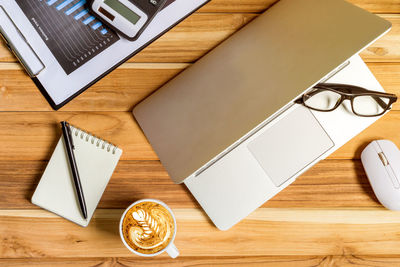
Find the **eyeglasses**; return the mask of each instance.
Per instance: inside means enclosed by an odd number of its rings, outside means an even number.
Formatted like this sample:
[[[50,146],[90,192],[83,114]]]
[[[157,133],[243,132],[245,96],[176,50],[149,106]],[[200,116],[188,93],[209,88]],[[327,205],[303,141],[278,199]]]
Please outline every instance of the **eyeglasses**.
[[[331,83],[323,83],[315,86],[311,90],[295,101],[295,103],[303,105],[313,110],[325,112],[334,111],[345,99],[350,100],[353,113],[358,116],[367,117],[379,116],[383,114],[392,107],[390,106],[397,101],[397,95],[368,90],[364,88],[352,85]]]

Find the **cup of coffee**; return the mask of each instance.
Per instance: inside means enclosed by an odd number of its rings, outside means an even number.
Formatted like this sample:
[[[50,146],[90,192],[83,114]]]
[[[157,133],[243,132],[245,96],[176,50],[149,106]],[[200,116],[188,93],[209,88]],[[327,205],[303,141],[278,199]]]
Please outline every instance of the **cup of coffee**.
[[[164,203],[158,200],[152,199],[143,199],[132,204],[126,209],[121,218],[119,228],[121,240],[130,251],[139,256],[150,257],[158,255],[166,251],[172,258],[176,258],[180,254],[174,243],[173,243],[176,235],[177,227],[175,216],[170,208]]]

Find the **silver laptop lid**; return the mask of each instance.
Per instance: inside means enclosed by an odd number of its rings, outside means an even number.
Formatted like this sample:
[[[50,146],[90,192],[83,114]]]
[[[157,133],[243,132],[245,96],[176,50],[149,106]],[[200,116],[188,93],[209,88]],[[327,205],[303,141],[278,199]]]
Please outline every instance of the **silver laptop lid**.
[[[189,176],[254,128],[355,54],[391,28],[390,22],[341,0],[281,0],[266,12],[257,18],[138,105],[134,110],[134,115],[174,182],[179,183]]]

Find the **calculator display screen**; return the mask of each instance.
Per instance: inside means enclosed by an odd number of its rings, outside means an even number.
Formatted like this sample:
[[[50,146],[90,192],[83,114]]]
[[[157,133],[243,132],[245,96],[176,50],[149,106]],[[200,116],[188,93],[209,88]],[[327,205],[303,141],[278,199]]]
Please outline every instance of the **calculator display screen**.
[[[135,24],[139,21],[141,17],[126,6],[123,4],[118,0],[106,0],[103,2],[122,16],[133,24]]]

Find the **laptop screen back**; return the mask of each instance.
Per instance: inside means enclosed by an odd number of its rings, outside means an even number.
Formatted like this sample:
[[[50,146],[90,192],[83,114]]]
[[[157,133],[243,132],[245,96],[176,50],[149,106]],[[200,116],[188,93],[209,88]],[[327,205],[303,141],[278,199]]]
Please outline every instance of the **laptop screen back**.
[[[134,110],[134,115],[172,179],[177,183],[181,182],[268,118],[303,92],[388,30],[390,23],[347,2],[340,0],[281,0],[266,12],[257,18],[138,105]]]

